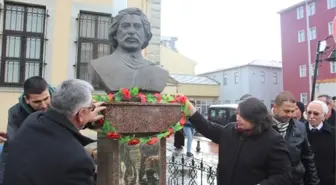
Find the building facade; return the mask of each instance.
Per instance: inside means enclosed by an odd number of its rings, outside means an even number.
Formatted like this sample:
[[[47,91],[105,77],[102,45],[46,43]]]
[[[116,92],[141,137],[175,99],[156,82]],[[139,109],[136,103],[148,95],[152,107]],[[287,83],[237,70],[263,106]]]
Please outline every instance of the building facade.
[[[245,94],[250,94],[262,100],[269,109],[273,103],[276,96],[279,93],[283,90],[282,73],[281,62],[275,61],[271,61],[255,60],[245,65],[237,66],[229,68],[201,74],[202,76],[206,76],[213,79],[221,84],[220,93],[220,97],[219,99],[221,104],[230,104],[237,103],[241,97]]]
[[[316,53],[318,41],[323,40],[332,34],[332,21],[336,14],[336,0],[307,0],[280,11],[282,49],[282,53],[284,89],[290,91],[295,95],[297,99],[306,104],[310,101],[310,90],[312,81],[308,78],[312,79],[315,66]],[[325,93],[334,96],[336,95],[336,62],[322,62],[319,68],[315,96],[321,93]],[[330,47],[334,47],[334,40],[331,38],[326,41]],[[327,58],[331,50],[330,48],[322,58]]]

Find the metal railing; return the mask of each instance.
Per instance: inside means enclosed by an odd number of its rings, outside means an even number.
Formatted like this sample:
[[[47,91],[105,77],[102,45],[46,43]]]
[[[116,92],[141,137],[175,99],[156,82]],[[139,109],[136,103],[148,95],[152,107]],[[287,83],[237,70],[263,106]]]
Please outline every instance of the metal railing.
[[[171,157],[167,157],[167,174],[166,179],[167,185],[213,185],[217,184],[217,167],[212,166],[207,164],[202,160],[181,156],[183,157],[177,157],[173,156]]]

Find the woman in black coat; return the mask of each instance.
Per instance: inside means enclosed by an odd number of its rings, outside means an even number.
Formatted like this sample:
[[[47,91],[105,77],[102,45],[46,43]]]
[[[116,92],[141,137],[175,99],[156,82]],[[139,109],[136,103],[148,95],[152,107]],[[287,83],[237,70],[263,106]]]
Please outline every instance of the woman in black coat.
[[[237,122],[224,126],[209,122],[199,113],[193,105],[189,103],[190,111],[190,121],[201,134],[219,145],[218,183],[218,185],[255,185],[259,184],[264,185],[291,185],[291,168],[290,157],[285,142],[280,134],[271,128],[272,120],[265,105],[257,98],[251,97],[240,102],[237,111]]]

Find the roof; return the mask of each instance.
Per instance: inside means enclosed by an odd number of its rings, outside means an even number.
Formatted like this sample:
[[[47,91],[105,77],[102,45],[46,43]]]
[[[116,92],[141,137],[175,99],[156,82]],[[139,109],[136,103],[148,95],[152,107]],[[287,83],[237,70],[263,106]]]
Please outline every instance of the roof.
[[[314,0],[304,0],[305,1],[302,1],[298,3],[292,5],[288,7],[277,12],[279,14],[280,14],[293,9],[305,4],[306,2],[307,1],[308,4],[310,2]]]
[[[260,60],[253,60],[253,61],[246,64],[233,66],[232,67],[220,69],[204,73],[200,74],[201,75],[209,74],[217,72],[225,71],[237,68],[248,66],[256,66],[263,67],[278,68],[282,68],[282,63],[281,61],[267,60],[262,60],[258,59]]]
[[[219,83],[218,82],[207,77],[201,76],[192,75],[178,74],[171,74],[169,75],[179,83],[184,84],[190,84],[207,85],[219,85]]]
[[[232,108],[237,109],[238,108],[238,104],[219,104],[217,105],[210,105],[209,108]]]

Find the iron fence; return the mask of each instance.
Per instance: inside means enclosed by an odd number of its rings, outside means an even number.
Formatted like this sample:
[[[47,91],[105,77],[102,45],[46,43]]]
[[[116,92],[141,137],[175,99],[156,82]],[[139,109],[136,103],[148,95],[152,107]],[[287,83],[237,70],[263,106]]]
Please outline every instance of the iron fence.
[[[217,184],[217,168],[213,166],[207,164],[202,160],[181,156],[183,157],[177,157],[173,156],[167,158],[167,175],[166,179],[167,185],[213,185]]]

